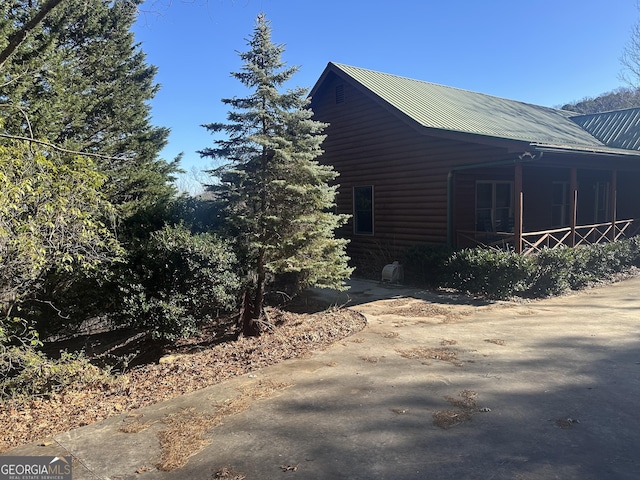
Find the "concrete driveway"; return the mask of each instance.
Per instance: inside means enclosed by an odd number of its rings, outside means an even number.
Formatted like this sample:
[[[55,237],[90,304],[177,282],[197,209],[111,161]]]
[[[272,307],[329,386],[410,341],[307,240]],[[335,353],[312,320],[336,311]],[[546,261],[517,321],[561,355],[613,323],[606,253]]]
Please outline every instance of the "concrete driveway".
[[[486,304],[452,296],[439,296],[416,289],[382,286],[375,282],[354,281],[349,294],[317,293],[338,304],[347,302],[367,317],[369,325],[362,332],[306,359],[289,361],[141,411],[152,426],[138,433],[121,433],[123,418],[115,418],[57,436],[56,444],[46,447],[27,446],[6,454],[73,454],[77,458],[73,479],[188,479],[245,478],[249,480],[284,479],[571,479],[640,479],[640,276],[625,281],[557,298],[526,303],[503,302]],[[209,431],[211,443],[177,470],[162,473],[153,467],[161,456],[157,436],[167,415],[177,412],[207,413],[245,388],[269,382],[290,386],[265,399],[254,399],[246,411],[226,417],[222,424]],[[246,477],[221,476],[224,468]]]

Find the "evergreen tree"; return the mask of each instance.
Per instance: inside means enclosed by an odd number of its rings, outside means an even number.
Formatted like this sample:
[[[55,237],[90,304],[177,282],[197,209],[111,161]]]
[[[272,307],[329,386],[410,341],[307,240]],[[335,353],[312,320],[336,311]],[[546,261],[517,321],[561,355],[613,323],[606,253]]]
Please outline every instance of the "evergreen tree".
[[[0,68],[0,108],[5,120],[4,130],[10,134],[45,139],[57,145],[74,150],[99,154],[103,156],[98,162],[98,168],[109,177],[109,199],[120,208],[121,217],[126,218],[157,203],[167,202],[175,193],[170,183],[178,165],[158,159],[158,154],[166,143],[169,129],[151,126],[149,102],[160,88],[154,82],[156,68],[147,64],[131,30],[141,0],[66,0],[53,9],[36,25],[32,27],[29,34]],[[52,1],[36,0],[11,0],[1,7],[0,31],[8,37],[38,15]]]
[[[258,323],[263,314],[264,297],[268,274],[294,273],[300,287],[315,286],[340,288],[352,270],[347,266],[346,241],[334,238],[334,230],[346,221],[346,216],[333,214],[336,187],[328,185],[338,176],[332,167],[319,164],[315,159],[322,153],[321,144],[325,137],[322,132],[326,125],[313,120],[306,89],[301,88],[291,89],[281,93],[280,88],[297,72],[297,67],[287,67],[281,58],[285,46],[272,43],[270,22],[261,14],[257,18],[252,37],[246,41],[250,50],[239,55],[243,63],[242,70],[231,74],[252,92],[246,97],[221,100],[232,108],[227,117],[228,123],[211,123],[204,126],[209,132],[226,132],[226,138],[214,142],[216,146],[200,151],[201,156],[224,160],[222,166],[210,172],[218,179],[218,183],[210,188],[224,205],[228,221],[236,233],[246,268],[246,278],[240,320],[244,336],[259,334]]]
[[[148,64],[131,30],[140,0],[8,0],[0,3],[0,113],[0,132],[6,135],[44,140],[58,148],[95,154],[91,167],[106,180],[100,185],[100,193],[108,203],[114,205],[118,228],[117,238],[127,249],[122,258],[129,262],[154,230],[163,227],[167,205],[176,197],[171,178],[177,169],[177,161],[169,163],[158,157],[166,142],[169,129],[151,125],[149,103],[159,88],[154,79],[156,68]],[[59,316],[49,306],[73,316],[69,323],[80,321],[83,315],[104,314],[105,305],[111,312],[119,303],[118,285],[105,284],[104,277],[114,278],[120,271],[111,269],[95,269],[88,278],[82,268],[71,271],[50,268],[39,271],[38,288],[23,298],[37,298],[36,303],[22,310],[49,328]],[[75,179],[60,177],[61,189],[66,184],[72,192]],[[33,182],[44,185],[48,179],[37,172]],[[73,162],[74,155],[59,155],[61,161]],[[0,146],[10,143],[0,139]],[[118,263],[118,268],[125,268],[126,264]]]

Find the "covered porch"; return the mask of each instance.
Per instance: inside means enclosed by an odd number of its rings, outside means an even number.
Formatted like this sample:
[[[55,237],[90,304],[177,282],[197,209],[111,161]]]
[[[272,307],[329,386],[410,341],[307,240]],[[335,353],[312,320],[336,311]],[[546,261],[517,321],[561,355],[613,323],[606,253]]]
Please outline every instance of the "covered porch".
[[[517,252],[525,255],[537,252],[544,248],[556,248],[562,246],[570,247],[610,242],[640,234],[640,221],[636,219],[626,219],[611,222],[589,225],[577,225],[573,228],[569,227],[533,232],[522,232],[519,239],[514,232],[494,232],[458,231],[458,244],[477,246],[496,249],[512,249]]]
[[[497,249],[508,249],[526,255],[548,248],[569,247],[611,242],[637,235],[640,231],[640,158],[634,154],[628,158],[609,155],[577,155],[573,152],[553,152],[543,157],[542,152],[518,156],[518,160],[499,164],[460,168],[453,176],[452,189],[453,199],[451,225],[454,234],[451,243],[459,249],[478,246]]]

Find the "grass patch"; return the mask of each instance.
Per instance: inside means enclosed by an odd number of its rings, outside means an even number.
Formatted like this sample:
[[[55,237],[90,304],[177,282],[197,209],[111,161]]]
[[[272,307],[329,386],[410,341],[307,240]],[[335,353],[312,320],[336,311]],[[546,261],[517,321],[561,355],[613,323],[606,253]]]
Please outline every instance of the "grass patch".
[[[448,429],[465,422],[471,420],[472,416],[471,414],[465,411],[457,410],[452,410],[451,409],[447,410],[439,411],[433,414],[434,422],[435,425],[443,429]]]
[[[417,323],[427,323],[424,319],[430,318],[432,319],[437,318],[442,323],[453,323],[461,318],[465,313],[456,312],[449,308],[421,300],[416,301],[392,300],[385,303],[386,309],[380,313],[383,315],[394,315],[399,317],[417,319],[423,318]]]
[[[194,408],[188,408],[179,413],[168,416],[164,422],[168,428],[158,433],[158,437],[162,448],[161,459],[157,466],[159,471],[172,471],[185,465],[190,457],[196,454],[209,444],[210,440],[207,436],[210,429],[220,424],[222,416],[205,414],[196,412]]]
[[[366,362],[375,364],[379,362],[379,358],[374,356],[370,357],[362,356],[364,357],[360,357],[361,360]]]

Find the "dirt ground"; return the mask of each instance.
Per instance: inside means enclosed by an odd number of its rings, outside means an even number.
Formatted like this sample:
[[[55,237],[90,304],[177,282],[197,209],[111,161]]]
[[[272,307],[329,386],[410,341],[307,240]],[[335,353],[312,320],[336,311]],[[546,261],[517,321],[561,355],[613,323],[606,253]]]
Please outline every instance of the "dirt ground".
[[[367,328],[310,356],[260,368],[220,384],[149,407],[92,425],[54,436],[49,446],[30,445],[13,450],[10,454],[75,455],[74,479],[290,479],[547,479],[552,478],[590,480],[640,478],[640,420],[637,406],[640,390],[640,277],[556,298],[530,302],[489,302],[357,280],[347,294],[316,292],[329,303],[344,304],[367,317]],[[168,454],[168,443],[192,445],[183,461],[170,468],[162,468]],[[182,415],[180,435],[170,429],[178,415]],[[122,427],[138,421],[141,429]]]
[[[237,339],[230,333],[233,329],[233,318],[224,318],[203,328],[202,336],[179,340],[165,348],[133,331],[112,331],[101,328],[90,328],[92,332],[66,340],[45,344],[46,348],[52,355],[64,350],[73,352],[82,350],[92,362],[110,361],[118,368],[122,368],[121,358],[129,359],[126,370],[105,381],[101,376],[96,383],[84,385],[76,381],[74,387],[50,395],[3,403],[0,410],[0,453],[17,446],[36,441],[66,431],[177,397],[288,359],[308,356],[314,350],[319,350],[364,328],[366,320],[355,311],[334,309],[312,313],[298,313],[272,308],[267,310],[273,327],[267,328],[261,337]]]

